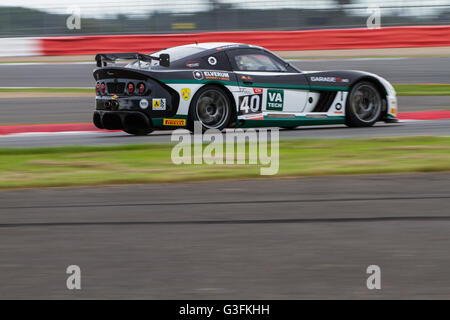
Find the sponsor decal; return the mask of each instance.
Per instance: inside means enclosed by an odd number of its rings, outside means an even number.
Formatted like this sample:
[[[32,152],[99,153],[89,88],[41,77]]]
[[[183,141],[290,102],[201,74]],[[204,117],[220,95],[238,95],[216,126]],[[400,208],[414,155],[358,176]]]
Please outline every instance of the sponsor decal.
[[[253,92],[256,94],[262,94],[263,93],[263,89],[261,88],[253,88]]]
[[[208,80],[219,80],[228,81],[230,80],[229,73],[227,72],[207,71],[202,71],[204,72],[198,71],[194,71],[193,74],[194,79],[199,80],[207,79]]]
[[[244,80],[252,80],[254,79],[250,76],[243,75],[242,77],[241,75],[241,79]]]
[[[114,94],[111,99],[114,100],[115,100],[119,97],[115,94]]]
[[[198,68],[200,66],[200,62],[198,61],[187,61],[186,63],[186,67],[191,68]]]
[[[338,102],[335,106],[336,111],[337,110],[341,110],[342,109],[342,105],[339,103]]]
[[[140,108],[143,109],[147,109],[149,105],[149,103],[147,99],[141,99],[139,103]]]
[[[393,107],[391,107],[390,112],[390,114],[396,115],[397,111],[397,108]]]
[[[349,81],[349,79],[343,79],[339,77],[324,77],[321,76],[317,77],[312,77],[309,79],[313,82],[333,82],[331,83],[340,82],[344,82],[348,83]]]
[[[247,95],[239,97],[239,115],[251,114],[256,113],[260,113],[262,109],[262,94],[255,94],[253,95]]]
[[[215,57],[211,56],[208,58],[208,63],[211,65],[216,65],[217,63],[217,59]]]
[[[194,79],[199,80],[203,80],[204,78],[204,76],[202,72],[198,71],[194,71],[193,74]]]
[[[189,99],[191,95],[191,90],[188,88],[182,88],[181,90],[181,94],[182,98],[186,101],[189,100]]]
[[[343,111],[336,111],[333,113],[338,114],[343,114]]]
[[[349,81],[349,79],[343,79],[339,77],[336,77],[336,82],[344,82],[348,83]]]
[[[170,126],[185,126],[186,124],[186,120],[184,119],[164,119],[163,121],[163,125]]]
[[[166,110],[166,99],[164,98],[155,98],[157,99],[152,99],[152,110]]]
[[[275,89],[268,89],[267,92],[267,100],[266,109],[269,110],[276,110],[280,111],[283,110],[284,100],[284,92],[283,90]]]
[[[205,78],[205,79],[218,80],[230,81],[229,75],[229,73],[225,72],[208,71],[204,71],[203,74]]]

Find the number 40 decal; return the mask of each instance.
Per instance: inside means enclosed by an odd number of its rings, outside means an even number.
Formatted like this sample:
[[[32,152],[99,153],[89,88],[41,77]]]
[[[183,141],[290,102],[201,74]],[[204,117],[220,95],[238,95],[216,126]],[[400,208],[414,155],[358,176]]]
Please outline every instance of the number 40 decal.
[[[256,94],[252,95],[248,95],[239,97],[239,113],[240,115],[253,113],[257,113],[261,112],[262,100],[262,94]]]

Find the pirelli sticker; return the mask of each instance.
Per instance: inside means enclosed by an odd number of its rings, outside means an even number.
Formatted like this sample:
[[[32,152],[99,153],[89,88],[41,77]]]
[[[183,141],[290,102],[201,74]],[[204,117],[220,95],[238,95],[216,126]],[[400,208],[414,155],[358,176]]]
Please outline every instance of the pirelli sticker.
[[[185,126],[186,124],[186,120],[184,119],[164,119],[163,121],[163,125],[170,126]]]

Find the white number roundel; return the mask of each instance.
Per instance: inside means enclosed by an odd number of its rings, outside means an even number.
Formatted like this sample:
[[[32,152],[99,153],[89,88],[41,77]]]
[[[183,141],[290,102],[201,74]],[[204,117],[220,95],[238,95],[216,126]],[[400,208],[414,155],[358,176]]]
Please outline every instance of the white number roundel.
[[[217,63],[217,59],[215,57],[211,56],[208,58],[208,63],[211,65],[216,65]]]

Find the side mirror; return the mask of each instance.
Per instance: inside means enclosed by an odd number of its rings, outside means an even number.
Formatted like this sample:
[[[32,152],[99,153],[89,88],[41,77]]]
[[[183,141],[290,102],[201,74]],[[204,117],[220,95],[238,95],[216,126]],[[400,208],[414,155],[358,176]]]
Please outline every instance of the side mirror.
[[[169,54],[160,54],[159,58],[159,62],[160,66],[167,67],[171,66],[170,65],[170,58]]]

